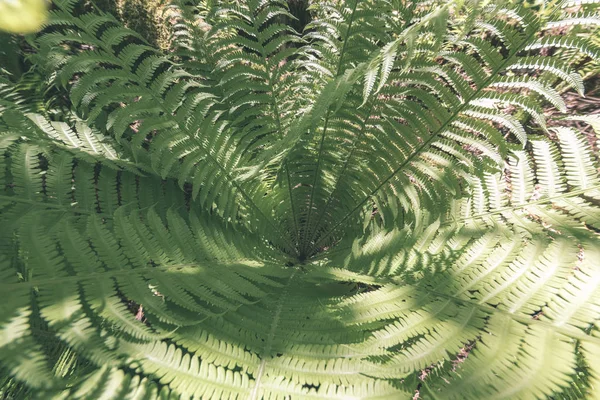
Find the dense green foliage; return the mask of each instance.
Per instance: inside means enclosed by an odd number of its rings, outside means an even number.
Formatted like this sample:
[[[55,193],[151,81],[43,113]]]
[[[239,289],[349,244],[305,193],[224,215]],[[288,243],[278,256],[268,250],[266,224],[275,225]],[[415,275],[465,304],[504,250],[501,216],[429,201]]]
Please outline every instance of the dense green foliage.
[[[16,399],[412,399],[600,399],[600,185],[597,135],[584,134],[580,127],[589,125],[600,134],[600,118],[569,114],[560,90],[584,94],[582,75],[573,67],[599,59],[600,51],[590,35],[600,24],[594,1],[546,2],[542,8],[513,6],[511,2],[359,0],[312,2],[310,23],[298,34],[286,2],[279,0],[181,2],[168,8],[173,48],[163,53],[147,43],[144,37],[89,2],[55,0],[45,30],[26,38],[3,41],[4,57],[24,51],[27,73],[6,65],[0,78],[0,289],[0,397]]]

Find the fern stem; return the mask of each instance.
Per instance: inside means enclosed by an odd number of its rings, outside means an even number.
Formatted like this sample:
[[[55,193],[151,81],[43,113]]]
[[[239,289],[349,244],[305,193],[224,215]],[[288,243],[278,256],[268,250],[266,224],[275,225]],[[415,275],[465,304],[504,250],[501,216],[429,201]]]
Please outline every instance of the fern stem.
[[[354,138],[351,150],[348,154],[345,161],[341,171],[337,178],[335,183],[333,189],[328,197],[325,206],[321,210],[318,217],[317,216],[317,221],[321,221],[332,201],[333,201],[334,195],[337,191],[340,182],[342,178],[345,174],[351,158],[353,157],[355,151],[360,140],[364,134],[367,123],[369,121],[374,104],[371,99],[370,105],[365,118],[362,124],[358,135]],[[310,241],[313,240],[318,231],[318,224],[311,233]]]
[[[473,306],[485,311],[490,314],[501,314],[517,322],[529,325],[539,325],[562,334],[569,337],[576,339],[593,343],[600,346],[600,338],[587,334],[583,331],[578,329],[555,325],[550,322],[542,320],[515,314],[505,310],[463,299],[450,294],[443,293],[430,288],[418,285],[411,285],[401,281],[401,285],[415,286],[414,287],[440,297],[445,298],[453,302]],[[393,278],[392,281],[398,283]]]
[[[293,199],[292,192],[291,180],[290,176],[289,167],[286,159],[284,162],[284,168],[286,172],[288,195],[293,218],[294,227],[296,234],[296,244],[293,249],[299,257],[299,252],[298,248],[299,244],[299,229],[297,219],[297,215]],[[277,129],[280,133],[281,138],[283,139],[284,135],[281,123],[279,108],[277,102],[276,96],[273,91],[271,93],[273,112],[277,126]],[[269,81],[268,83],[271,87],[272,76],[269,70]]]
[[[456,220],[451,220],[443,223],[439,226],[446,226],[450,225],[454,223],[459,223],[488,216],[495,215],[503,213],[507,211],[512,211],[536,205],[545,204],[557,200],[569,198],[577,196],[595,190],[600,190],[600,185],[595,185],[590,187],[570,192],[555,196],[545,198],[535,201],[530,202],[525,204],[521,204],[514,206],[505,207],[484,213],[478,214],[468,217],[463,218]]]
[[[125,275],[128,276],[134,274],[141,274],[148,271],[170,271],[175,270],[180,271],[187,268],[193,269],[197,269],[200,264],[175,264],[171,265],[167,265],[139,268],[135,268],[112,270],[105,270],[93,273],[89,273],[84,275],[72,275],[56,278],[42,279],[38,280],[24,281],[17,283],[0,283],[0,288],[9,292],[14,289],[26,286],[35,287],[61,284],[67,282],[79,282],[87,280],[95,280],[103,278],[108,278]],[[211,262],[214,266],[215,262],[211,261]]]
[[[286,171],[286,175],[288,191],[288,197],[289,195],[291,209],[293,216],[294,227],[296,234],[296,245],[294,249],[298,257],[300,255],[299,250],[299,231],[297,219],[297,215],[294,203],[292,194],[291,179],[288,165],[286,160],[284,164],[284,167]]]
[[[596,337],[586,333],[578,328],[561,326],[555,325],[548,321],[543,320],[516,314],[509,311],[469,300],[460,298],[454,295],[438,291],[428,286],[425,286],[420,283],[414,284],[407,283],[399,277],[385,278],[379,278],[368,276],[368,283],[382,286],[391,284],[403,287],[412,287],[417,292],[425,291],[433,296],[443,298],[451,302],[458,303],[480,309],[489,314],[500,314],[520,323],[528,325],[538,325],[557,332],[572,338],[589,342],[600,345],[600,337]]]
[[[260,386],[266,363],[272,358],[270,355],[271,350],[275,333],[279,323],[280,317],[283,307],[283,303],[288,291],[290,285],[294,277],[298,270],[296,268],[290,276],[279,297],[269,332],[263,351],[263,356],[255,380],[255,384],[249,397],[250,400],[256,400]]]
[[[327,112],[319,146],[316,168],[309,202],[308,213],[304,231],[306,231],[309,236],[310,234],[310,223],[314,202],[314,197],[316,190],[316,186],[318,182],[318,178],[320,173],[323,148],[329,121],[331,114],[331,107]],[[354,2],[343,44],[341,49],[336,71],[335,77],[339,76],[341,72],[343,60],[347,46],[347,44],[351,31],[358,3],[358,0]],[[305,257],[309,255],[307,251],[311,238],[307,241],[307,235],[304,235],[300,257]]]
[[[56,204],[33,200],[14,196],[0,195],[0,200],[4,200],[10,202],[28,204],[34,205],[47,208],[52,208],[57,210],[70,213],[75,213],[92,215],[97,215],[101,216],[105,218],[114,218],[111,214],[92,212],[85,210],[78,209],[73,207],[69,207],[65,205]]]
[[[265,51],[264,44],[260,41],[259,41],[262,58],[262,64],[267,74],[267,80],[266,84],[272,89],[269,92],[271,101],[270,108],[276,125],[276,129],[279,133],[280,139],[284,139],[284,133],[282,128],[281,119],[276,93],[275,86],[273,82],[273,76],[272,71],[267,61],[268,55]],[[299,236],[299,232],[296,212],[292,194],[292,189],[290,175],[287,160],[285,160],[283,167],[286,171],[287,186],[295,233],[296,233],[296,244],[288,243],[293,245],[290,250],[296,253],[296,257],[299,255],[298,248]],[[247,1],[248,8],[253,16],[256,14],[257,10],[255,7],[251,7],[251,3]],[[282,233],[280,230],[280,236]]]

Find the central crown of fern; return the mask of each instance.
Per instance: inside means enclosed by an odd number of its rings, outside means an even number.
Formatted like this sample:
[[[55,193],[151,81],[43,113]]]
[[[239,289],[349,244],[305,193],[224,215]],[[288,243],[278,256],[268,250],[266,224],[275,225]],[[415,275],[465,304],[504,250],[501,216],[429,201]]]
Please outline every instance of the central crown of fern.
[[[561,94],[569,90],[584,95],[581,67],[599,58],[595,1],[542,2],[541,9],[520,8],[511,2],[359,0],[310,2],[311,20],[302,33],[295,32],[287,2],[270,0],[183,2],[169,7],[168,20],[173,23],[172,49],[164,53],[89,2],[55,0],[47,26],[24,44],[32,70],[21,77],[0,75],[0,294],[0,396],[9,398],[114,399],[411,399],[416,393],[424,399],[471,399],[600,398],[600,182],[597,149],[600,118],[570,115]],[[27,80],[37,76],[42,88],[33,93]]]

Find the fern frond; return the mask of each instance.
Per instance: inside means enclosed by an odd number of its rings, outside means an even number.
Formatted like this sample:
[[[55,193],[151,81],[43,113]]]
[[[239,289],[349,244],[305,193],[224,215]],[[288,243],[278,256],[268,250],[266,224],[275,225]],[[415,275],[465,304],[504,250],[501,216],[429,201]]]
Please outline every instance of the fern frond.
[[[0,293],[8,294],[0,307],[0,398],[202,399],[365,399],[596,398],[600,379],[600,291],[598,134],[581,128],[585,123],[598,131],[598,119],[592,115],[549,118],[551,107],[568,113],[564,87],[583,95],[582,65],[600,56],[592,32],[598,18],[596,1],[546,2],[538,8],[481,2],[317,1],[304,10],[310,21],[300,34],[291,26],[298,9],[281,0],[179,2],[169,7],[173,49],[165,55],[115,18],[80,0],[56,0],[45,30],[27,39],[29,76],[0,82],[0,244]],[[37,96],[29,96],[28,79],[43,83]]]

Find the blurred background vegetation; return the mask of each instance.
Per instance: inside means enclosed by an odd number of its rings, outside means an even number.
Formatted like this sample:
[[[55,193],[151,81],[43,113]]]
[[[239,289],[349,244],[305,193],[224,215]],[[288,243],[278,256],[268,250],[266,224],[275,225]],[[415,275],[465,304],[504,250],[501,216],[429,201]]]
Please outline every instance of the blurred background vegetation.
[[[129,28],[139,33],[151,44],[167,52],[170,47],[170,25],[168,8],[169,2],[166,0],[95,0],[95,3],[102,11],[109,12],[116,16]],[[290,22],[297,31],[301,32],[310,19],[310,14],[308,10],[310,0],[288,0],[288,5],[292,14],[298,19]]]
[[[119,19],[129,28],[139,33],[151,44],[165,51],[169,49],[169,26],[166,9],[168,2],[164,0],[95,0],[96,6],[104,12],[108,12],[114,15]]]

